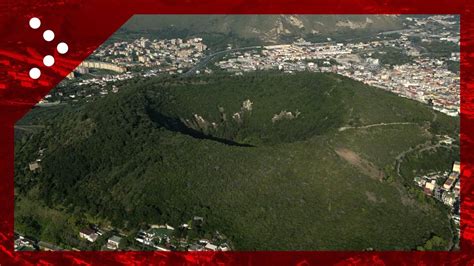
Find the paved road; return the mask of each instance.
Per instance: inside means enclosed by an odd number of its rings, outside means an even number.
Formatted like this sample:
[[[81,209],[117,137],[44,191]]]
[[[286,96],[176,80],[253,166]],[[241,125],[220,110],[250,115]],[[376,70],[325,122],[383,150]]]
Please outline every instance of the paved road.
[[[395,30],[380,32],[376,34],[379,34],[384,35],[388,35],[396,33],[403,33],[412,32],[418,29],[418,28],[416,29],[405,29]]]
[[[15,124],[14,129],[26,131],[33,131],[38,129],[42,129],[46,127],[43,125],[16,125]]]
[[[396,168],[397,174],[400,178],[401,177],[400,168],[402,163],[404,159],[407,154],[416,150],[418,150],[418,152],[422,152],[433,149],[436,149],[442,146],[442,141],[437,142],[439,143],[432,144],[430,140],[426,142],[418,145],[413,148],[409,148],[408,150],[404,151],[397,156],[396,159]],[[457,145],[453,144],[452,147],[460,147]]]
[[[418,152],[422,152],[428,150],[435,149],[441,147],[442,140],[437,143],[433,144],[432,145],[431,140],[427,141],[427,142],[419,144],[416,146],[400,153],[396,158],[396,166],[397,176],[401,177],[400,171],[400,167],[403,160],[408,153],[418,150]],[[373,124],[362,126],[352,126],[340,127],[338,130],[341,132],[350,129],[364,129],[374,127],[394,125],[413,125],[418,124],[413,122],[393,122],[391,123],[381,123]],[[437,112],[433,111],[433,117],[431,123],[435,122],[437,120],[438,116]],[[453,145],[451,146],[455,147],[458,145]]]
[[[341,127],[337,130],[340,131],[340,132],[343,131],[350,129],[364,129],[374,127],[382,126],[397,125],[414,125],[418,123],[410,122],[393,122],[391,123],[381,123],[373,124],[362,126],[351,126]]]
[[[193,76],[196,72],[196,71],[202,68],[208,64],[212,59],[219,55],[223,55],[224,54],[239,51],[256,49],[264,47],[262,46],[247,46],[249,47],[245,47],[230,49],[228,49],[216,52],[209,55],[204,58],[197,64],[192,68],[186,72],[181,75],[184,77]]]

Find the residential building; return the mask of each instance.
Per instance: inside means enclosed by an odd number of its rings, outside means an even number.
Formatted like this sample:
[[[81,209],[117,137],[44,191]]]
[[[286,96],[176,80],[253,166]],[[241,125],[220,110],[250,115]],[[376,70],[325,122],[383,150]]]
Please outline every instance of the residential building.
[[[113,250],[117,250],[119,247],[120,243],[122,239],[121,237],[115,235],[108,239],[107,246],[107,248]]]
[[[443,189],[447,190],[445,191],[450,191],[454,185],[459,176],[459,173],[457,172],[452,172],[449,176],[448,178],[443,185]]]
[[[460,173],[460,162],[456,161],[457,162],[454,162],[452,170],[454,172]]]
[[[93,230],[89,228],[85,228],[85,229],[80,230],[79,234],[80,238],[88,240],[90,242],[94,242],[96,241],[98,237],[97,233]]]

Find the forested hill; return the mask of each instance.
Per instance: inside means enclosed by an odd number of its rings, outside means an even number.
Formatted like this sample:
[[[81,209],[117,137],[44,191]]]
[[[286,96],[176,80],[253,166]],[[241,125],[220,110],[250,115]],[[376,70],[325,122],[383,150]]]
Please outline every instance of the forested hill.
[[[32,198],[71,215],[108,222],[120,228],[132,229],[144,224],[166,223],[176,225],[187,221],[195,215],[205,217],[207,230],[222,232],[231,238],[237,249],[245,250],[262,249],[413,249],[434,234],[448,241],[451,237],[446,211],[427,198],[411,193],[407,181],[393,173],[393,166],[397,155],[410,148],[434,139],[441,134],[457,135],[458,121],[438,113],[434,122],[434,112],[424,105],[334,74],[299,73],[294,75],[270,72],[258,72],[241,77],[223,76],[206,76],[187,79],[159,78],[142,81],[133,80],[123,83],[119,93],[95,101],[65,108],[62,112],[37,118],[36,122],[44,124],[44,128],[31,136],[26,135],[17,141],[15,186],[18,198]],[[35,161],[39,149],[45,149],[40,171],[32,173],[25,162]],[[357,128],[374,124],[388,124],[369,128]],[[18,210],[17,215],[27,215]]]

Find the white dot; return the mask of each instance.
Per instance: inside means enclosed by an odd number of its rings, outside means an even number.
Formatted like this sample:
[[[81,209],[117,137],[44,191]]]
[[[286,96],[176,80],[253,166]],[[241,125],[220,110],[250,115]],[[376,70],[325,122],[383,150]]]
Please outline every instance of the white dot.
[[[55,36],[53,31],[49,30],[45,30],[47,31],[44,31],[43,36],[44,40],[48,41],[48,42],[53,40]]]
[[[66,43],[62,42],[57,45],[57,50],[60,54],[64,54],[67,53],[68,49],[68,45]]]
[[[54,57],[50,55],[48,55],[44,57],[43,60],[43,64],[48,67],[52,66],[53,64],[54,66],[55,61]]]
[[[36,17],[34,17],[30,19],[29,22],[29,26],[33,29],[38,29],[40,27],[41,23],[41,21]]]
[[[34,79],[38,79],[41,75],[41,71],[37,68],[32,68],[31,70],[30,68],[29,74],[30,78]]]

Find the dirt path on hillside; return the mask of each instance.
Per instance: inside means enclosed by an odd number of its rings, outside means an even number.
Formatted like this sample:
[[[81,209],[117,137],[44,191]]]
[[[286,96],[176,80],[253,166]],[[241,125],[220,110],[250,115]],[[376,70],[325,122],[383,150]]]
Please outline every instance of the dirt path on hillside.
[[[36,130],[45,128],[45,126],[43,125],[16,125],[15,124],[14,129],[18,130],[27,131],[34,131]]]
[[[354,166],[358,169],[363,173],[374,179],[378,180],[382,180],[384,176],[383,171],[379,170],[373,163],[362,158],[356,153],[348,149],[344,148],[339,148],[335,149],[335,151],[341,158],[345,160],[349,163]]]
[[[396,171],[398,176],[402,177],[401,173],[400,172],[401,165],[405,158],[407,154],[416,151],[420,153],[429,150],[434,150],[439,148],[443,146],[440,141],[434,144],[431,143],[431,140],[430,140],[423,143],[419,144],[413,148],[411,146],[409,149],[402,152],[396,157],[395,164]],[[455,147],[459,147],[458,145],[454,144],[450,146],[452,147],[451,148]]]
[[[365,129],[373,127],[387,126],[394,125],[414,125],[417,123],[411,122],[392,122],[390,123],[381,123],[373,124],[362,126],[349,126],[341,127],[337,130],[340,131],[340,132],[343,131],[350,129]]]

